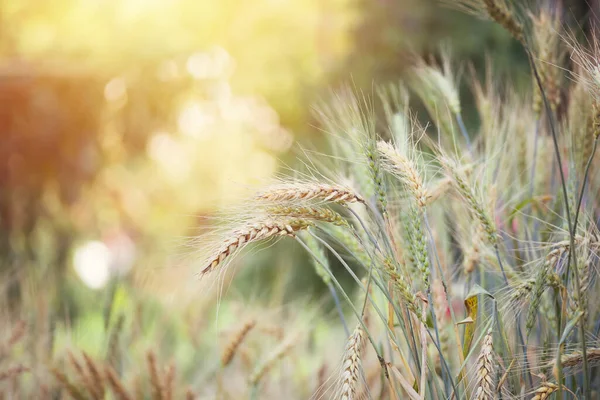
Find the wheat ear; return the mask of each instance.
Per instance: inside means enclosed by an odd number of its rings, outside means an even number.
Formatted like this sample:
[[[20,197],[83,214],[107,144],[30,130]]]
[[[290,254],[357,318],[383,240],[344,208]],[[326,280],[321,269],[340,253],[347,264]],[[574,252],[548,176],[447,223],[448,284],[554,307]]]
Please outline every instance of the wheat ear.
[[[315,207],[302,207],[277,205],[279,206],[268,207],[267,213],[273,216],[301,219],[309,219],[317,221],[326,222],[339,226],[347,226],[348,224],[346,220],[338,213],[327,208]]]
[[[100,398],[104,398],[105,394],[104,383],[104,379],[99,369],[94,361],[87,353],[83,352],[82,354],[88,371],[95,383],[96,391],[100,394]]]
[[[555,384],[550,382],[544,382],[535,390],[534,395],[531,400],[544,400],[548,399],[551,394],[557,391],[559,387]]]
[[[237,350],[250,331],[256,326],[256,320],[252,319],[244,323],[241,329],[239,329],[236,333],[231,339],[225,349],[221,357],[221,363],[223,367],[228,365],[232,360]]]
[[[383,165],[387,170],[400,178],[401,182],[405,185],[416,200],[417,204],[421,207],[425,207],[427,203],[429,196],[417,167],[413,161],[395,149],[393,145],[383,141],[377,142],[377,148],[387,162]]]
[[[482,346],[479,355],[477,365],[477,378],[475,394],[475,400],[491,400],[495,398],[494,393],[494,388],[495,388],[493,375],[495,370],[493,356],[494,353],[493,348],[493,339],[491,331],[489,331],[484,338]]]
[[[110,366],[105,367],[105,374],[107,378],[107,381],[112,390],[114,395],[117,400],[133,400],[133,398],[128,392],[123,385],[115,370]]]
[[[353,400],[355,397],[357,385],[359,377],[361,355],[365,342],[365,336],[361,323],[359,323],[349,338],[345,350],[342,368],[341,387],[338,398],[341,400]]]
[[[516,39],[521,42],[524,42],[524,38],[523,27],[521,23],[517,21],[514,15],[505,3],[504,0],[482,0],[486,8],[489,17],[503,27]]]
[[[257,386],[265,374],[271,370],[277,362],[284,358],[290,351],[297,342],[296,337],[290,337],[279,345],[265,360],[258,365],[250,376],[249,381],[248,380],[250,386],[253,387]]]
[[[364,199],[349,188],[335,185],[312,183],[292,183],[273,187],[262,192],[256,196],[260,199],[275,202],[288,201],[315,200],[319,200],[327,202],[332,202],[344,204],[358,202],[365,203]]]
[[[245,245],[249,243],[268,239],[277,236],[287,236],[294,237],[296,232],[307,228],[313,224],[309,221],[300,219],[281,219],[279,220],[269,220],[248,225],[232,232],[232,237],[226,240],[224,244],[212,255],[206,267],[201,271],[201,275],[209,273],[222,263],[230,256]]]

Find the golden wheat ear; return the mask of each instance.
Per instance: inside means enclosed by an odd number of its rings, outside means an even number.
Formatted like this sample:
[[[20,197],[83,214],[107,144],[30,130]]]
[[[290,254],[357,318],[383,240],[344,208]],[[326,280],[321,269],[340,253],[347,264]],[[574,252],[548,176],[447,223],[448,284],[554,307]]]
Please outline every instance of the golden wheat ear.
[[[495,366],[494,361],[493,338],[491,331],[489,331],[484,338],[477,362],[477,373],[475,394],[473,399],[480,400],[491,400],[495,399],[495,385],[494,380]]]
[[[314,224],[308,220],[296,219],[284,219],[267,220],[244,226],[233,231],[230,237],[226,238],[225,242],[211,255],[206,267],[201,271],[201,275],[207,274],[215,270],[218,266],[222,264],[231,256],[249,243],[256,242],[279,236],[284,236],[295,237],[297,231],[306,229]]]
[[[336,185],[332,185],[316,183],[291,183],[289,184],[277,185],[262,192],[257,195],[258,199],[274,202],[282,202],[299,201],[318,200],[326,202],[330,202],[343,204],[356,202],[365,203],[364,199],[349,188]]]

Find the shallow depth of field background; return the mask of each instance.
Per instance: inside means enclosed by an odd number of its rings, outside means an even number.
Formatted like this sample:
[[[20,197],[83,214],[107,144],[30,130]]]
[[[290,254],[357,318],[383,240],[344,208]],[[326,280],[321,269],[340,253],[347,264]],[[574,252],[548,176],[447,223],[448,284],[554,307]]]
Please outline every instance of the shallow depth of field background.
[[[315,277],[304,253],[292,241],[242,258],[245,266],[223,288],[219,317],[213,306],[219,291],[194,278],[201,258],[192,239],[209,226],[216,209],[236,204],[242,193],[292,166],[300,144],[318,148],[324,136],[311,115],[311,108],[327,97],[329,91],[346,83],[369,94],[373,84],[399,80],[412,52],[435,56],[442,45],[449,47],[463,74],[468,74],[470,61],[480,67],[485,64],[484,48],[493,49],[492,62],[500,71],[510,69],[518,81],[528,66],[516,43],[497,26],[440,7],[434,0],[54,0],[0,0],[0,294],[3,319],[47,315],[56,346],[67,343],[97,354],[104,350],[103,331],[116,320],[132,321],[137,306],[152,310],[142,316],[168,330],[176,343],[182,330],[198,329],[192,336],[209,347],[217,341],[219,327],[247,313],[250,302],[265,315],[280,313],[284,304],[294,304],[294,312],[329,313],[331,325],[339,325],[319,280]],[[183,358],[190,348],[154,346],[156,351]],[[584,12],[585,1],[571,3],[575,14]]]

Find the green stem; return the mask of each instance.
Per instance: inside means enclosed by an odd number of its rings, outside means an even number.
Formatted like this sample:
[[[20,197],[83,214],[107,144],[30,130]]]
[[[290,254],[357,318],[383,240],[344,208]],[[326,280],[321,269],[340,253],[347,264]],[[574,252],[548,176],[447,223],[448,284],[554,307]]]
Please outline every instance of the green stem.
[[[561,351],[563,344],[560,342],[561,320],[562,313],[559,301],[559,289],[554,289],[555,305],[555,311],[557,318],[556,324],[557,334],[557,339],[559,342],[557,353],[556,366],[557,372],[558,388],[558,392],[557,399],[563,399],[562,389],[563,381],[562,354],[561,356],[562,351]]]
[[[566,185],[566,180],[564,174],[558,141],[558,138],[551,108],[549,104],[532,54],[527,47],[525,49],[529,58],[536,81],[541,93],[544,105],[551,130],[555,154],[560,175],[563,197],[569,230],[571,251],[569,252],[567,264],[567,270],[569,269],[572,260],[575,279],[575,286],[577,295],[581,300],[581,290],[576,257],[571,257],[575,250],[575,233],[571,219],[568,196]],[[587,357],[587,349],[585,331],[585,320],[583,317],[579,322],[582,352],[584,376],[584,393],[586,399],[591,399],[590,374]],[[559,346],[559,355],[558,359],[561,363],[560,355],[561,351]]]

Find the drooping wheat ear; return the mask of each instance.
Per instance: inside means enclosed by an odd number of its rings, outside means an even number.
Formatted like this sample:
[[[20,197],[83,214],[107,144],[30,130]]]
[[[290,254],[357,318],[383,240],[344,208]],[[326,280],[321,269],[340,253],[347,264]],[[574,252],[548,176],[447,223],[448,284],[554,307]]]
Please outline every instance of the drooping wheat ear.
[[[24,373],[29,371],[30,369],[22,365],[16,365],[0,372],[0,383],[4,380],[12,379]]]
[[[233,335],[222,354],[221,359],[221,363],[223,367],[227,366],[231,362],[234,357],[237,350],[248,334],[256,325],[256,319],[252,319],[245,322],[241,328]]]
[[[531,400],[544,400],[548,399],[551,394],[557,391],[558,391],[559,386],[551,382],[544,382],[535,390],[534,395]]]
[[[536,279],[531,278],[523,281],[514,286],[514,291],[510,296],[511,302],[521,303],[527,300],[533,291],[534,287],[535,287]]]
[[[349,338],[346,347],[343,360],[341,382],[338,399],[343,400],[351,400],[355,399],[356,390],[359,378],[361,358],[365,343],[365,335],[361,324],[359,323]]]
[[[296,218],[297,219],[310,219],[323,222],[327,222],[339,226],[347,226],[348,222],[338,213],[327,208],[317,207],[300,207],[279,205],[267,208],[267,213],[273,216]]]
[[[398,177],[401,181],[408,189],[414,197],[419,207],[425,207],[429,196],[426,189],[421,176],[414,162],[410,159],[396,150],[392,144],[382,141],[378,141],[377,148],[387,162],[384,164],[384,168]]]
[[[495,389],[494,379],[495,369],[494,362],[493,339],[491,331],[489,331],[484,338],[477,362],[477,378],[474,399],[479,400],[488,400],[495,399],[494,389]]]
[[[466,201],[470,208],[470,211],[481,224],[487,236],[489,243],[493,245],[497,245],[497,230],[494,222],[486,210],[482,202],[477,199],[474,189],[468,182],[463,172],[457,167],[455,162],[445,157],[442,156],[438,158],[450,175],[456,188]]]
[[[117,400],[133,400],[134,398],[128,392],[125,388],[121,380],[114,369],[110,366],[106,366],[105,370],[105,374],[108,383],[111,388],[114,395]]]
[[[513,13],[506,4],[504,0],[482,0],[486,8],[488,14],[490,18],[503,27],[517,40],[520,42],[524,42],[524,32],[522,24],[516,19]]]
[[[289,183],[275,186],[262,192],[256,196],[260,199],[274,202],[289,201],[299,201],[318,200],[328,202],[333,202],[342,204],[358,202],[365,203],[364,199],[356,193],[350,188],[336,185],[313,183]]]
[[[296,232],[307,228],[313,225],[311,221],[300,219],[284,219],[262,221],[242,227],[233,231],[231,235],[217,251],[211,255],[206,267],[201,272],[201,276],[211,272],[227,258],[247,244],[279,236],[285,236],[294,237]]]
[[[289,353],[296,344],[298,340],[297,336],[291,336],[278,345],[270,355],[259,364],[256,367],[250,376],[248,381],[250,386],[254,387],[258,385],[263,377],[282,359],[289,354]]]
[[[562,362],[563,369],[571,369],[576,372],[583,364],[583,357],[582,352],[576,351],[568,354],[563,354],[561,358]],[[600,360],[600,348],[588,348],[586,352],[588,363],[592,364],[593,363],[597,364]],[[558,374],[556,368],[556,359],[554,359],[548,364],[553,366],[553,375],[556,377]]]
[[[411,287],[409,283],[402,274],[398,272],[398,269],[392,260],[388,258],[383,261],[384,271],[393,283],[400,296],[407,306],[410,311],[414,314],[416,318],[420,318],[421,313],[417,305],[416,295],[412,291]]]
[[[543,294],[549,283],[548,277],[551,270],[553,270],[563,255],[569,251],[569,241],[564,241],[556,244],[556,247],[548,253],[536,277],[532,292],[531,293],[531,301],[526,321],[527,336],[530,333],[535,324],[540,303]]]

